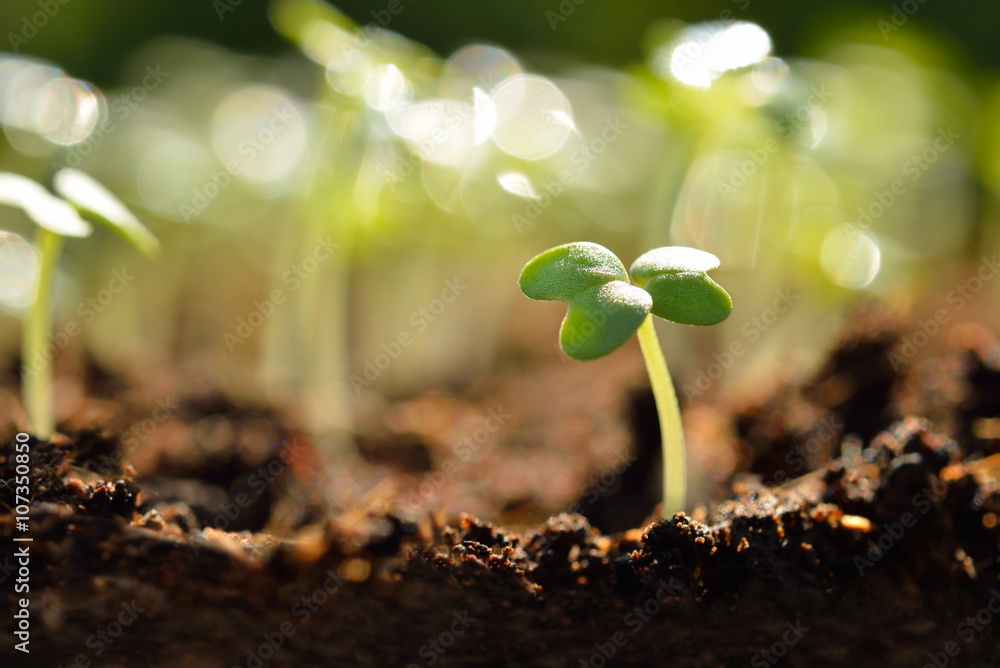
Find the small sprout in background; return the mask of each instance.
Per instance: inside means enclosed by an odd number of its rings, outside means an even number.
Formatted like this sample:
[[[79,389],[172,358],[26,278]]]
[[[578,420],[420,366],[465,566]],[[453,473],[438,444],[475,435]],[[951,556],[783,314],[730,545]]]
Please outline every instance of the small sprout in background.
[[[118,199],[85,173],[71,169],[63,169],[55,175],[52,185],[61,198],[53,195],[41,185],[30,179],[13,173],[0,173],[0,204],[18,207],[39,227],[35,244],[40,255],[34,300],[26,317],[22,342],[22,366],[23,400],[32,431],[40,439],[49,439],[55,431],[52,392],[52,370],[48,364],[40,364],[36,370],[31,367],[32,360],[44,360],[45,348],[50,338],[55,275],[62,244],[66,237],[88,237],[92,232],[91,226],[79,213],[107,224],[147,256],[155,256],[159,250],[159,242]]]
[[[56,193],[75,207],[79,212],[103,222],[150,259],[159,255],[160,245],[157,239],[132,213],[119,199],[107,190],[104,186],[82,171],[67,168],[57,172],[53,180],[53,188]]]
[[[65,237],[87,237],[93,232],[90,224],[83,220],[73,206],[49,193],[44,187],[32,180],[16,174],[0,173],[0,203],[21,208],[39,228],[36,238],[36,248],[40,255],[34,300],[25,321],[22,342],[22,368],[23,400],[30,424],[37,438],[44,439],[50,438],[54,430],[51,393],[52,373],[47,364],[35,371],[29,371],[29,362],[37,356],[41,359],[51,328],[51,302],[58,257]]]
[[[565,301],[569,307],[560,329],[560,346],[568,357],[583,361],[599,358],[617,349],[637,333],[651,383],[661,427],[663,455],[663,516],[669,517],[685,508],[686,471],[683,429],[677,398],[652,320],[653,315],[680,324],[711,325],[726,319],[732,311],[732,301],[728,293],[705,273],[720,265],[717,257],[704,251],[685,247],[663,247],[652,250],[639,257],[628,272],[617,256],[603,246],[589,242],[576,242],[549,249],[530,260],[521,272],[519,282],[522,292],[531,299]]]

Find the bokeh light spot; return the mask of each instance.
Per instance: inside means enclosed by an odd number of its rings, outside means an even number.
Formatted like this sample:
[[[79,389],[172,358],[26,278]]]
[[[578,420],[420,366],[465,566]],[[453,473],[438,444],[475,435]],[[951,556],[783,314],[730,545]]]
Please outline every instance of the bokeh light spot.
[[[326,72],[327,82],[332,86],[334,90],[345,95],[354,96],[361,94],[372,73],[372,66],[369,60],[362,52],[356,50],[346,52],[334,59],[328,66]]]
[[[790,71],[789,67],[781,58],[773,57],[767,57],[760,61],[752,70],[751,78],[756,88],[765,94],[773,94],[785,88],[788,82]]]
[[[860,289],[870,284],[878,274],[881,264],[881,253],[878,245],[873,237],[856,225],[850,224],[841,224],[828,234],[822,246],[820,259],[822,268],[830,280],[840,286],[852,289]]]
[[[215,113],[212,126],[212,146],[219,161],[238,177],[253,183],[272,183],[284,180],[291,175],[304,155],[306,144],[306,136],[303,118],[297,107],[282,91],[268,87],[252,86],[233,93],[220,104]]]
[[[39,261],[38,254],[33,247],[17,234],[0,231],[0,303],[9,307],[18,308],[30,305],[34,300],[34,291]]]
[[[492,99],[481,88],[474,88],[473,93],[475,120],[474,144],[479,145],[486,141],[492,134],[497,122],[497,118],[496,109]]]
[[[529,160],[537,160],[551,155],[560,149],[573,130],[570,104],[566,97],[552,82],[538,76],[516,75],[503,82],[492,95],[496,109],[497,123],[492,137],[499,148],[510,155]]]
[[[399,105],[386,112],[386,119],[393,132],[404,139],[418,141],[430,136],[442,123],[444,119],[446,100],[428,100],[411,104]]]
[[[410,84],[396,65],[389,64],[376,67],[365,83],[363,93],[366,102],[373,110],[385,112],[409,101],[411,94]]]
[[[75,79],[61,78],[50,82],[37,92],[37,108],[36,127],[46,139],[56,144],[71,145],[85,140],[96,126],[101,116],[103,98],[87,83]]]
[[[482,45],[472,45],[463,48],[453,54],[446,62],[441,73],[439,89],[442,96],[457,99],[465,99],[470,89],[479,88],[488,94],[492,93],[498,84],[512,76],[522,73],[522,69],[515,57],[503,49]]]
[[[413,153],[421,160],[439,165],[458,167],[464,165],[471,155],[475,145],[475,120],[472,105],[460,103],[453,100],[442,100],[440,104],[442,109],[442,119],[432,133],[418,140],[408,140]]]
[[[86,82],[68,77],[58,68],[14,59],[0,61],[0,109],[6,135],[15,149],[27,155],[40,156],[53,152],[52,144],[71,145],[85,140],[95,128],[104,112],[104,99],[96,89]]]
[[[527,176],[519,172],[513,171],[498,174],[497,179],[502,188],[508,192],[526,199],[536,200],[540,199],[540,196]]]

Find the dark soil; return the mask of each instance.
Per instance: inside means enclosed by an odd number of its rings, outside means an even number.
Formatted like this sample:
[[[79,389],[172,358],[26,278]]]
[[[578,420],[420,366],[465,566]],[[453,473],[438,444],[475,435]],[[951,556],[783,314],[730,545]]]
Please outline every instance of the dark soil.
[[[644,524],[656,486],[658,434],[648,392],[633,392],[629,408],[614,404],[629,388],[623,380],[606,396],[587,397],[598,406],[585,425],[568,413],[549,415],[555,427],[510,406],[536,404],[548,381],[527,372],[481,387],[482,403],[435,393],[388,407],[368,425],[344,467],[324,472],[307,438],[288,429],[277,412],[205,393],[185,398],[133,448],[128,439],[153,409],[152,394],[133,393],[114,403],[89,388],[102,410],[83,408],[60,425],[66,436],[44,443],[32,440],[31,657],[12,651],[10,614],[5,617],[4,665],[19,666],[573,666],[999,666],[1000,662],[1000,358],[995,337],[974,325],[954,329],[950,347],[894,370],[888,355],[900,345],[897,326],[876,312],[864,312],[812,381],[745,404],[719,422],[737,471],[731,498],[671,520]],[[13,430],[7,431],[0,454],[0,573],[7,610],[14,610]],[[455,439],[489,418],[491,408],[509,436],[462,459]],[[595,495],[596,476],[620,457],[610,445],[625,439],[633,444],[615,477]],[[704,415],[689,413],[689,429],[707,429]],[[578,373],[569,365],[548,370],[551,377]],[[497,518],[495,525],[456,511]],[[571,506],[580,513],[546,517]],[[115,383],[91,372],[89,382]]]

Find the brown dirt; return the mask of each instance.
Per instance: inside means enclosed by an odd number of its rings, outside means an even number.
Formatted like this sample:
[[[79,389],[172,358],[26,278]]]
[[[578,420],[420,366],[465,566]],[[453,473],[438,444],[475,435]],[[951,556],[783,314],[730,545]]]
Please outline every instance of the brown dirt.
[[[656,429],[647,391],[629,391],[632,369],[620,370],[587,418],[556,410],[549,424],[537,398],[572,383],[574,364],[538,371],[515,370],[462,399],[439,392],[386,407],[374,417],[348,466],[321,472],[310,443],[270,410],[203,392],[177,402],[169,417],[130,449],[127,430],[152,414],[155,391],[80,409],[60,427],[69,437],[32,445],[35,500],[31,513],[32,662],[3,645],[0,655],[17,665],[184,666],[845,666],[1000,666],[1000,370],[996,338],[974,325],[954,329],[951,350],[896,371],[887,361],[900,342],[896,324],[874,312],[862,313],[823,369],[803,387],[785,387],[724,417],[691,411],[689,428],[716,434],[738,464],[733,497],[664,522],[644,523],[656,484]],[[13,610],[11,490],[13,432],[8,430],[0,455],[0,576],[7,608]],[[502,433],[464,461],[454,445],[505,408],[510,414]],[[599,494],[593,494],[596,476],[624,454],[630,464]],[[113,379],[93,373],[91,381],[113,386]],[[582,514],[554,514],[575,503]],[[457,511],[498,519],[492,524]]]

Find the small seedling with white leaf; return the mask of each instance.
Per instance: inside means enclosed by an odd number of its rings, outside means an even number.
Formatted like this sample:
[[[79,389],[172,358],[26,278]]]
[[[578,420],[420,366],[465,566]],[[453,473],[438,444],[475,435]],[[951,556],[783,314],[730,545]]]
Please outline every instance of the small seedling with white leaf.
[[[45,362],[45,349],[50,337],[55,274],[62,245],[66,237],[88,237],[92,232],[92,227],[80,214],[107,224],[147,256],[155,256],[159,250],[159,242],[119,200],[96,181],[84,173],[74,169],[64,169],[55,174],[52,187],[62,197],[56,197],[34,180],[12,173],[0,173],[0,204],[18,207],[39,227],[35,243],[40,256],[36,283],[35,298],[26,317],[22,342],[22,367],[23,399],[29,422],[37,438],[48,439],[54,432],[51,367]],[[31,365],[34,360],[42,361],[36,369]]]
[[[560,347],[569,358],[584,361],[599,358],[617,349],[637,333],[653,391],[661,427],[663,455],[663,516],[669,517],[685,508],[686,471],[683,429],[676,395],[652,320],[653,315],[676,323],[692,325],[711,325],[726,319],[732,311],[732,301],[728,293],[706,274],[720,265],[717,257],[704,251],[685,247],[661,247],[641,255],[627,271],[618,257],[605,247],[591,242],[576,242],[551,248],[530,260],[521,272],[519,282],[522,292],[531,299],[565,301],[569,306],[560,330]]]

